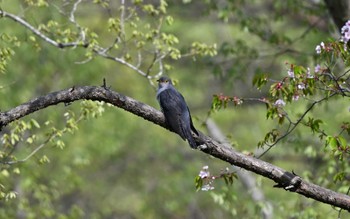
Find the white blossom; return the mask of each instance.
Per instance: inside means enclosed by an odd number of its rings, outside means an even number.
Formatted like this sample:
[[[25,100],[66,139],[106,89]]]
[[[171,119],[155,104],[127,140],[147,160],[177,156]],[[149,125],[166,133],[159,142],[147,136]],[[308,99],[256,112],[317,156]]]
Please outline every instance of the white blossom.
[[[294,78],[294,71],[292,69],[288,69],[288,71],[287,72],[289,77]]]
[[[320,45],[317,45],[315,49],[317,54],[320,54],[322,50]]]
[[[209,176],[209,172],[201,170],[199,173],[199,177],[203,179],[204,178],[210,177]]]
[[[344,50],[347,50],[347,44],[350,39],[350,21],[349,19],[341,29],[341,33],[342,35],[340,41],[344,43]]]
[[[306,87],[304,83],[299,83],[301,84],[297,84],[299,85],[297,86],[299,90],[304,90]]]
[[[315,72],[316,73],[320,73],[321,71],[321,67],[318,63],[315,67],[314,73]]]
[[[204,191],[209,191],[214,189],[214,187],[209,184],[206,184],[202,186],[201,190]]]
[[[293,95],[292,100],[294,101],[298,101],[299,97],[299,95]]]
[[[287,104],[281,99],[279,99],[275,101],[274,105],[277,106],[284,106]]]

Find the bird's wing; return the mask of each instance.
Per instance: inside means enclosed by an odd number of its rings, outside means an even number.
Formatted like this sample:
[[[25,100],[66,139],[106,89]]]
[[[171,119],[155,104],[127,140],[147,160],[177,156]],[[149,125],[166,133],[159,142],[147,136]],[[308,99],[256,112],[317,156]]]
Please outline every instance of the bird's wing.
[[[199,135],[198,131],[196,129],[193,124],[189,109],[188,110],[190,117],[190,127],[192,131],[198,135]]]
[[[180,127],[180,122],[182,115],[183,117],[182,103],[183,101],[180,94],[174,89],[167,89],[159,93],[157,97],[162,110],[166,120],[168,127],[177,133],[185,140],[185,136],[183,132]]]

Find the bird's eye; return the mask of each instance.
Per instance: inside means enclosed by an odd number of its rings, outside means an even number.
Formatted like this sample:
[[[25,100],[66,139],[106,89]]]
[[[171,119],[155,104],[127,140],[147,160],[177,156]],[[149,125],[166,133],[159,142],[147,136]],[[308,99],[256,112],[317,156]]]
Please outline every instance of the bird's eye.
[[[164,81],[167,83],[170,81],[166,80]]]

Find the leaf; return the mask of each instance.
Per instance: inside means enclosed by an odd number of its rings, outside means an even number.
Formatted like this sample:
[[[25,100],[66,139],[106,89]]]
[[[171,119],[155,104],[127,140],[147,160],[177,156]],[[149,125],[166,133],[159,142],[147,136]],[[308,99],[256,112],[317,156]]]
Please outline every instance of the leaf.
[[[28,144],[32,144],[34,141],[34,139],[32,137],[28,137],[26,141]]]
[[[328,146],[333,150],[337,149],[337,139],[335,137],[331,136],[327,136],[326,141],[326,145]]]
[[[65,144],[62,140],[58,140],[55,142],[55,146],[61,149],[64,149],[65,145]]]
[[[34,119],[31,119],[30,121],[31,125],[32,125],[37,128],[40,128],[40,126],[38,122]]]
[[[13,171],[13,173],[18,174],[20,174],[20,169],[18,168],[14,168]]]
[[[262,87],[262,86],[266,85],[266,84],[268,80],[267,80],[268,78],[266,74],[255,74],[252,82],[254,87],[255,85],[259,91]]]
[[[345,172],[343,171],[341,172],[340,172],[334,175],[333,180],[336,184],[337,181],[343,181],[345,176]]]
[[[344,137],[340,136],[337,137],[338,147],[339,145],[342,149],[346,149],[347,143],[346,139]]]
[[[5,177],[9,177],[10,175],[8,171],[9,170],[4,169],[1,171],[1,175]]]
[[[5,197],[6,199],[7,202],[9,199],[15,199],[17,197],[17,193],[13,191],[12,191],[8,193],[7,193]]]
[[[167,16],[166,18],[166,22],[169,26],[173,24],[174,20],[172,16]]]
[[[50,159],[45,155],[43,155],[41,159],[39,161],[40,164],[50,163]]]
[[[195,183],[196,191],[198,191],[202,188],[203,184],[203,179],[199,176],[198,175],[195,179]]]

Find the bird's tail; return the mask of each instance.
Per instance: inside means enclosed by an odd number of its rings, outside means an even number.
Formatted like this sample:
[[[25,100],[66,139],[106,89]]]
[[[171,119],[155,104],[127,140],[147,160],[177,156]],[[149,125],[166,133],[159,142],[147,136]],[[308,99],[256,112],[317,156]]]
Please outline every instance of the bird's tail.
[[[191,132],[191,129],[187,129],[184,133],[185,134],[185,138],[186,138],[188,142],[191,147],[191,148],[196,149],[197,147],[196,141],[194,139]]]

